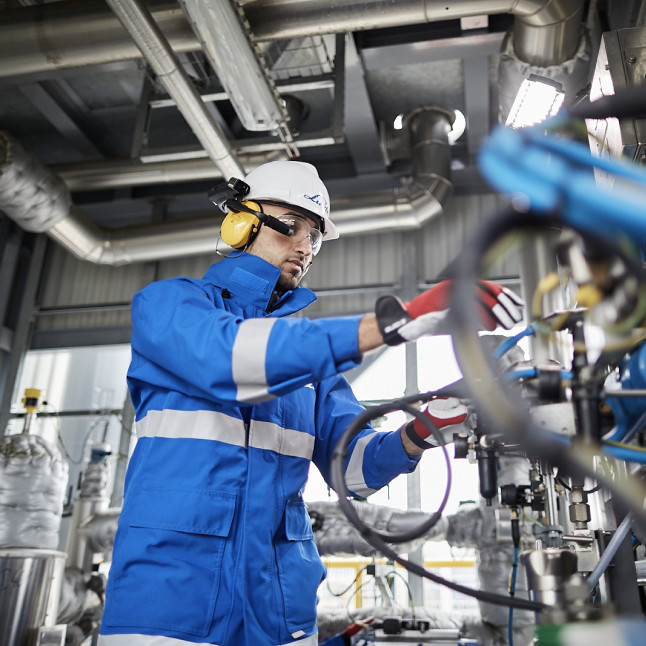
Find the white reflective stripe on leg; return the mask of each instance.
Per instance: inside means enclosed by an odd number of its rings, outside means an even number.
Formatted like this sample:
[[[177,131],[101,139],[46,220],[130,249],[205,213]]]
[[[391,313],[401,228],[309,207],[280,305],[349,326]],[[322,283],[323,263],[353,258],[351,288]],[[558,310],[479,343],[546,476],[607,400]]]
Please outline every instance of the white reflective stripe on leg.
[[[316,633],[308,637],[284,644],[278,646],[318,646],[318,634]],[[293,634],[298,634],[297,632]]]
[[[362,438],[357,441],[351,455],[346,472],[346,485],[348,489],[362,497],[366,497],[377,491],[368,487],[363,476],[363,462],[365,449],[370,440],[377,434],[375,432]]]
[[[220,412],[204,410],[186,411],[166,409],[162,411],[154,410],[149,411],[145,417],[135,423],[135,429],[137,437],[157,437],[214,440],[238,446],[245,446],[245,433],[243,421]]]
[[[269,394],[265,367],[266,363],[267,346],[270,333],[277,319],[273,318],[249,319],[242,322],[239,327],[234,343],[232,353],[232,371],[234,382],[237,387],[236,397],[238,401],[248,403],[259,403],[270,400],[275,397]]]
[[[151,636],[139,634],[118,634],[116,635],[99,635],[98,646],[198,646],[203,643],[206,646],[218,646],[204,642],[189,642],[184,640],[163,636]]]

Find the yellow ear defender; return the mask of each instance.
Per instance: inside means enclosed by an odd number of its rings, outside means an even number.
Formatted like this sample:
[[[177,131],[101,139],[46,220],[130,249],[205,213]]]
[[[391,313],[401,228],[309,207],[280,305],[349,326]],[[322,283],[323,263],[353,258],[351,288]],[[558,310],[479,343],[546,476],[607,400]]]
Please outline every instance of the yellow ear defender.
[[[240,249],[245,247],[252,242],[258,231],[261,224],[259,217],[248,211],[254,211],[262,213],[262,209],[259,203],[251,201],[241,202],[241,206],[250,210],[236,210],[232,202],[228,202],[230,210],[224,219],[221,226],[220,235],[223,242],[234,249]]]

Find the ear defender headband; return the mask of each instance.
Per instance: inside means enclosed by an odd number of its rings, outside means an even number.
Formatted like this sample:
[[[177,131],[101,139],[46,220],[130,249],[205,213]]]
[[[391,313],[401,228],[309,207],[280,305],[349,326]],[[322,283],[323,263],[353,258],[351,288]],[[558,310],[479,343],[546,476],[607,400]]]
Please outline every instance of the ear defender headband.
[[[211,189],[208,195],[209,199],[226,215],[221,226],[220,236],[223,242],[234,249],[243,249],[252,242],[259,230],[260,226],[264,224],[284,235],[291,236],[294,228],[275,218],[263,213],[261,204],[251,201],[243,201],[244,196],[248,194],[250,189],[249,185],[237,178],[232,178],[225,184],[221,184]]]

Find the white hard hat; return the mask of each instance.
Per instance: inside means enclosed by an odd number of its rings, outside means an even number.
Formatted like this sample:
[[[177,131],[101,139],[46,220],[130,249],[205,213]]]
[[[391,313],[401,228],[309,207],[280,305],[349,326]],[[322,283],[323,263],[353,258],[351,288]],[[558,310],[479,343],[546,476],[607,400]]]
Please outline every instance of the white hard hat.
[[[324,232],[323,240],[335,239],[339,237],[338,230],[330,219],[329,210],[329,196],[326,188],[319,176],[315,167],[309,163],[294,161],[274,161],[263,164],[252,171],[243,179],[250,187],[249,193],[245,195],[244,199],[278,205],[287,205],[320,223]]]

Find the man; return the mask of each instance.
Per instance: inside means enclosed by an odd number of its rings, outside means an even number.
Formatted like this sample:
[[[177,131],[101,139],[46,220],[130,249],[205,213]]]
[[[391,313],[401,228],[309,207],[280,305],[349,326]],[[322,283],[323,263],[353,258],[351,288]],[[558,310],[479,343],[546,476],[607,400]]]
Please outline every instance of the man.
[[[312,460],[329,483],[331,455],[343,430],[362,409],[341,372],[357,365],[364,353],[387,342],[395,344],[438,329],[446,304],[446,286],[424,293],[405,306],[393,297],[381,301],[377,314],[313,320],[288,316],[316,300],[312,291],[298,286],[323,240],[339,237],[330,217],[328,192],[311,164],[284,161],[265,163],[242,180],[233,180],[213,199],[228,211],[220,236],[237,251],[209,268],[203,279],[178,278],[151,284],[133,298],[132,362],[127,377],[136,413],[137,442],[126,476],[124,501],[115,543],[101,631],[101,646],[175,646],[198,643],[225,646],[316,645],[316,591],[326,572],[314,544],[311,524],[302,495]],[[346,476],[349,489],[358,496],[367,496],[400,474],[413,471],[430,435],[422,425],[410,424],[399,432],[376,432],[367,426],[349,443]],[[521,314],[503,289],[490,283],[494,295],[483,293],[488,328],[496,325],[505,301],[511,325]]]

